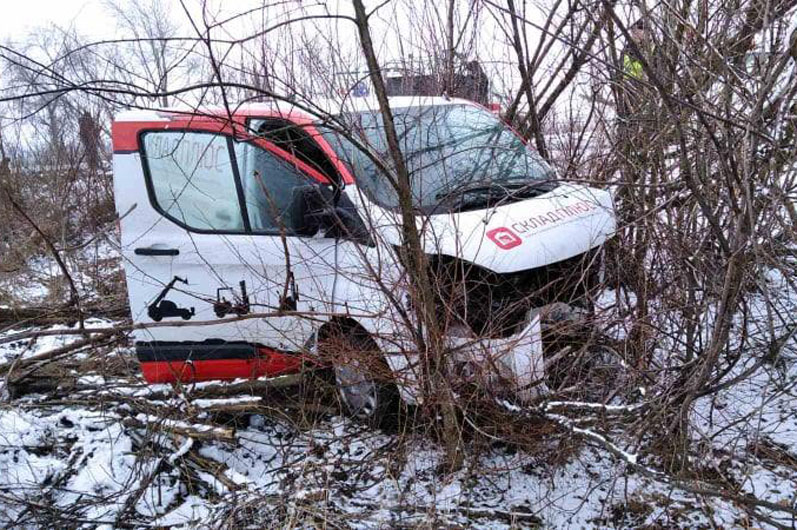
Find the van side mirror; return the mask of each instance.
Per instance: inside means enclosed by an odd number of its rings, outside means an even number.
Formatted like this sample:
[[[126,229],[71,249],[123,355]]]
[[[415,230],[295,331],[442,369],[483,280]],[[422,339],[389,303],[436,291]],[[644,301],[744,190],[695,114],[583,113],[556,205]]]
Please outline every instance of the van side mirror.
[[[358,214],[355,207],[345,194],[340,196],[336,204],[334,197],[334,189],[314,184],[297,187],[293,191],[293,201],[291,215],[294,228],[297,235],[310,237],[314,235],[320,230],[324,230],[325,237],[345,238],[374,247],[374,243],[364,223]]]
[[[323,224],[323,219],[333,207],[333,189],[315,184],[294,187],[293,192],[291,211],[291,220],[297,235],[304,236],[313,236],[320,230]]]

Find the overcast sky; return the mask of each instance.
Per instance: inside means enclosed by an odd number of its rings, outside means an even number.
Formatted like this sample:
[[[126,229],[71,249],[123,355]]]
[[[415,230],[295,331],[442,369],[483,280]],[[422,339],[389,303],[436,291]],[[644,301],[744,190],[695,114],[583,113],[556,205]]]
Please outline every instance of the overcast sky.
[[[12,42],[19,45],[34,29],[55,25],[60,28],[75,31],[87,41],[93,41],[128,36],[129,30],[119,31],[117,19],[108,7],[108,1],[124,2],[129,0],[0,0],[5,4],[0,12],[0,43]],[[423,35],[406,33],[407,9],[415,10],[421,0],[401,0],[385,4],[379,0],[366,0],[366,5],[381,6],[377,15],[371,19],[372,33],[380,59],[384,61],[396,60],[399,54],[413,54],[413,49],[407,45],[420,46],[421,53],[435,53]],[[483,12],[478,24],[477,39],[468,59],[479,58],[490,78],[493,89],[503,93],[503,88],[518,84],[518,74],[511,65],[512,51],[503,32],[498,30],[494,18]],[[216,14],[216,21],[238,13],[247,13],[249,9],[269,4],[265,10],[257,11],[235,20],[214,31],[214,38],[239,38],[263,27],[261,16],[279,17],[279,13],[291,13],[297,8],[278,0],[207,0],[208,12]],[[345,49],[357,50],[356,32],[350,22],[312,20],[305,23],[306,35],[328,36]],[[181,36],[196,37],[195,31],[190,25],[179,0],[160,0],[168,9],[172,21],[182,28]],[[351,0],[332,1],[326,3],[327,12],[351,12]],[[466,18],[471,5],[470,0],[460,0],[459,17]],[[542,24],[546,15],[540,10],[525,13],[527,17]],[[198,13],[201,0],[184,0],[190,11]],[[532,27],[526,27],[530,44],[533,48],[538,35]],[[135,0],[147,5],[153,0]],[[282,49],[293,44],[280,42]],[[403,48],[397,45],[400,38]],[[552,0],[538,0],[544,3]],[[312,2],[308,6],[319,4]]]
[[[30,31],[38,27],[54,23],[64,27],[73,27],[81,33],[102,36],[111,35],[114,29],[113,24],[107,11],[100,0],[5,0],[0,18],[0,40],[10,40],[15,41],[23,37]]]
[[[53,24],[62,28],[73,29],[83,36],[99,39],[115,36],[117,24],[105,2],[114,0],[0,0],[3,5],[0,14],[0,42],[20,40],[33,30]],[[217,11],[216,6],[220,6],[227,13],[242,12],[249,8],[263,4],[263,0],[209,0],[210,11]],[[185,18],[178,0],[160,0],[164,4],[171,7],[175,13],[174,20],[184,24]],[[201,3],[197,0],[187,0],[186,5],[191,9],[196,9]]]
[[[74,30],[86,40],[92,41],[121,36],[116,18],[107,5],[110,0],[0,0],[6,4],[0,12],[0,43],[20,44],[32,31],[54,25],[61,29]],[[378,51],[384,60],[394,59],[398,49],[396,45],[396,37],[404,39],[406,35],[400,36],[402,23],[396,21],[403,18],[406,4],[399,2],[384,4],[377,0],[366,0],[366,5],[382,5],[378,15],[371,19],[373,35]],[[276,5],[265,10],[272,18],[287,8],[285,3],[272,0],[208,0],[209,12],[217,14],[217,20],[270,3]],[[256,12],[227,24],[214,34],[214,38],[237,37],[251,33],[260,28],[262,12]],[[321,21],[311,21],[307,26],[321,34],[333,33],[340,44],[347,44],[356,48],[355,31],[345,23],[345,30],[330,31],[331,26]],[[498,51],[492,33],[490,17],[483,16],[479,31],[483,35],[484,47],[478,52],[482,61],[486,63],[496,58],[489,56]],[[172,20],[184,29],[180,32],[184,36],[196,36],[195,32],[188,22],[179,0],[160,0],[170,11]],[[337,3],[333,0],[326,3],[328,11],[351,11],[351,0],[342,0]],[[194,13],[203,2],[199,0],[186,0],[185,4]],[[461,0],[461,9],[463,18],[471,5],[469,0]],[[146,5],[152,0],[138,0]],[[392,32],[387,30],[384,25],[392,26]],[[306,6],[318,3],[312,2]]]

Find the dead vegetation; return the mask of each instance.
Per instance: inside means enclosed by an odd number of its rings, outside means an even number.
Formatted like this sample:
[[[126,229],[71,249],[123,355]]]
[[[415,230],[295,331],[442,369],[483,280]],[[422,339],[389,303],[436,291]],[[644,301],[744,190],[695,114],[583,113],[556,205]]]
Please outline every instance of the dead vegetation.
[[[582,507],[595,527],[788,527],[794,523],[797,482],[793,416],[797,301],[795,119],[794,1],[743,1],[729,10],[721,3],[621,6],[612,1],[548,5],[484,1],[445,5],[389,2],[410,15],[383,24],[360,2],[342,19],[358,37],[355,53],[304,18],[332,24],[330,12],[263,6],[264,26],[241,42],[212,37],[194,20],[198,36],[178,38],[176,26],[137,10],[124,24],[146,31],[122,42],[90,43],[67,32],[61,42],[32,41],[27,49],[0,46],[3,73],[0,130],[0,422],[0,468],[19,475],[0,484],[1,521],[11,527],[192,525],[344,528],[362,526],[425,527],[570,525]],[[393,170],[393,187],[402,196],[403,258],[410,270],[412,324],[423,323],[410,348],[422,357],[424,405],[396,407],[401,416],[380,432],[342,419],[333,376],[309,362],[300,375],[231,383],[145,386],[129,342],[130,320],[114,222],[129,212],[114,212],[107,125],[116,110],[179,102],[193,105],[270,98],[296,101],[319,91],[349,91],[356,76],[369,77],[382,97],[380,38],[397,32],[406,48],[422,51],[401,60],[435,64],[439,80],[453,79],[454,57],[483,53],[485,39],[504,52],[487,70],[497,79],[516,71],[494,95],[505,104],[504,117],[557,165],[561,178],[613,188],[620,223],[617,236],[606,248],[606,275],[586,303],[593,312],[586,326],[553,316],[544,330],[548,392],[524,404],[490,388],[478,374],[465,382],[446,365],[449,351],[442,337],[462,301],[445,282],[421,250],[400,145],[393,137],[381,163]],[[385,383],[394,382],[367,344],[336,346],[329,340],[326,360],[359,357]],[[83,477],[118,458],[124,467],[109,480]],[[645,41],[633,40],[630,25],[637,16],[648,21]],[[640,76],[628,76],[623,57],[629,53],[640,61]],[[543,487],[545,481],[578,484],[578,493]],[[241,64],[217,52],[222,45],[242,52]],[[97,57],[108,52],[110,73],[99,75]],[[354,56],[363,72],[338,75]],[[283,309],[250,314],[241,319],[284,316]],[[528,481],[519,493],[503,480]],[[168,518],[182,509],[192,512],[182,520]],[[30,440],[16,423],[30,422]],[[15,459],[38,470],[28,476]],[[47,66],[33,59],[43,52]]]

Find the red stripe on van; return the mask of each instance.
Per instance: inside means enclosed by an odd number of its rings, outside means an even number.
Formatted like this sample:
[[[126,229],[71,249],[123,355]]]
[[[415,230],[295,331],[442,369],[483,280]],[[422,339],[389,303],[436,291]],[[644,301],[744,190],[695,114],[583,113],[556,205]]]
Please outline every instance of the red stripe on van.
[[[285,374],[298,372],[302,364],[302,358],[297,355],[281,353],[267,348],[256,348],[260,356],[247,359],[222,359],[187,361],[156,361],[140,363],[143,376],[149,384],[182,382],[186,383],[215,380],[251,379],[261,377],[272,377]]]

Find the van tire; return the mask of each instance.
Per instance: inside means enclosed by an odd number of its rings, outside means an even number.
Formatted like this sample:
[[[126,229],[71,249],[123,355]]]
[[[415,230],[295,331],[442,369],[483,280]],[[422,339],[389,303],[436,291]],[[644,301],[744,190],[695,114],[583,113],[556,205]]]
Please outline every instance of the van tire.
[[[319,337],[318,351],[322,359],[331,363],[337,394],[347,415],[362,423],[375,428],[392,429],[397,425],[401,401],[392,372],[383,357],[378,347],[367,333],[359,327],[333,324]]]

